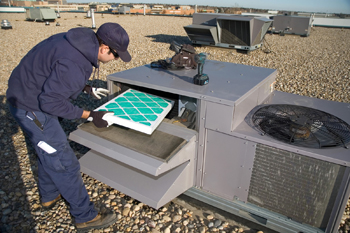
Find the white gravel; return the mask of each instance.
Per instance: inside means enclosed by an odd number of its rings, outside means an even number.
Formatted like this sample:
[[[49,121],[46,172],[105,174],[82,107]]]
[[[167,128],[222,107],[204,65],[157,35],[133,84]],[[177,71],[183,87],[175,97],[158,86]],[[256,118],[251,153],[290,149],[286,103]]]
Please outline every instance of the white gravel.
[[[32,147],[26,145],[25,137],[7,111],[5,94],[9,75],[24,55],[36,44],[49,36],[78,26],[91,27],[91,19],[85,19],[85,13],[61,13],[61,18],[57,19],[61,26],[56,26],[56,21],[47,26],[43,23],[25,21],[25,14],[21,13],[0,14],[0,20],[8,19],[14,29],[0,31],[0,91],[1,98],[0,131],[1,138],[0,145],[1,154],[0,159],[0,232],[76,232],[70,216],[68,206],[62,201],[52,211],[44,212],[40,211],[40,203],[36,180],[37,167],[34,162],[35,153]],[[265,37],[271,53],[265,53],[266,46],[247,55],[238,53],[234,50],[214,47],[196,47],[197,52],[210,53],[208,59],[278,69],[278,74],[275,89],[287,92],[324,99],[350,103],[350,29],[317,27],[312,29],[310,37],[269,35]],[[256,232],[261,229],[252,228],[209,211],[195,209],[183,202],[171,203],[166,207],[156,211],[109,187],[83,174],[84,180],[92,200],[97,204],[97,208],[112,208],[117,212],[119,221],[113,226],[102,232],[247,232]],[[174,51],[169,50],[169,43],[174,40],[180,43],[190,43],[183,26],[192,24],[192,18],[178,17],[95,14],[96,27],[106,22],[117,22],[125,28],[130,37],[129,50],[133,58],[129,64],[118,61],[100,66],[100,80],[106,80],[106,75],[135,67],[172,56]],[[63,120],[62,124],[67,134],[74,130],[79,121],[69,121]],[[341,226],[343,232],[347,231],[350,211],[347,205]],[[78,156],[85,153],[87,148],[72,142],[71,144]],[[82,106],[89,106],[88,100],[82,97],[76,101]],[[97,107],[101,103],[93,102]]]

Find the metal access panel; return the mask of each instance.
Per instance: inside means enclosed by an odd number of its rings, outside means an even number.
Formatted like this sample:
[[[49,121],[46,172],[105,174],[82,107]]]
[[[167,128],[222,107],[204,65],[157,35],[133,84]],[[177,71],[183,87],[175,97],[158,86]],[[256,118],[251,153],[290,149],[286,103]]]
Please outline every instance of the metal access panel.
[[[218,43],[217,31],[217,27],[216,26],[198,25],[187,25],[189,26],[184,26],[184,28],[188,36],[189,37],[193,44],[197,44],[214,45]]]
[[[310,17],[295,16],[291,16],[277,15],[279,16],[274,16],[273,21],[273,27],[272,32],[276,33],[285,34],[293,34],[303,36],[309,36],[311,31],[312,18]]]
[[[227,14],[222,14],[204,13],[194,13],[193,16],[192,20],[192,24],[196,25],[200,25],[215,26],[217,25],[216,18],[222,16],[227,16]]]
[[[106,129],[98,129],[91,122],[83,124],[75,131],[70,134],[69,139],[77,142],[92,149],[80,159],[81,171],[98,180],[152,207],[157,209],[170,201],[188,189],[193,186],[194,176],[194,159],[196,148],[196,132],[185,128],[180,128],[164,123],[161,124],[158,128],[151,136],[122,127],[112,126]]]

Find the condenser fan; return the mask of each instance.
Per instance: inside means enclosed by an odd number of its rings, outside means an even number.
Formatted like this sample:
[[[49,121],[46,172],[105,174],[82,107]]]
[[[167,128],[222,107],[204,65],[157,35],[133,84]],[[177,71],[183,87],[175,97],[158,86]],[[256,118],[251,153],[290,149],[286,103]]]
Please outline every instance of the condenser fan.
[[[256,110],[251,119],[254,126],[264,135],[268,135],[280,141],[291,144],[311,148],[322,148],[342,146],[346,148],[348,147],[346,146],[350,141],[350,125],[337,117],[328,113],[312,108],[294,105],[266,105]]]

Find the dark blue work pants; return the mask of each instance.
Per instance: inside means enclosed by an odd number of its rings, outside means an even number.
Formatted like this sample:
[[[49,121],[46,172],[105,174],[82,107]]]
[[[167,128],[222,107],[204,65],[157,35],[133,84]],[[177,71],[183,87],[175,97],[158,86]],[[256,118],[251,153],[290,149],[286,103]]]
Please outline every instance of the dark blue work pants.
[[[93,204],[90,200],[80,173],[80,164],[69,144],[66,135],[61,126],[57,117],[46,114],[42,112],[29,112],[21,109],[15,108],[9,104],[10,111],[22,129],[29,137],[38,155],[38,185],[42,203],[54,200],[59,194],[70,204],[70,210],[71,214],[75,219],[76,224],[92,220],[97,214]],[[45,142],[57,151],[53,153],[49,153],[37,146],[40,141]],[[35,117],[34,114],[42,125],[42,130],[34,121]]]

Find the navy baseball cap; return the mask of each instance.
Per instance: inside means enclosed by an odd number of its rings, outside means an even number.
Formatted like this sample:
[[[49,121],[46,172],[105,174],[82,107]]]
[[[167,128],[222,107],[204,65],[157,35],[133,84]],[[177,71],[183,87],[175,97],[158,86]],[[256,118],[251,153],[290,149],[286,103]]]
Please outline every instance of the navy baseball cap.
[[[129,38],[127,33],[119,24],[115,23],[106,23],[102,25],[101,25],[97,31],[96,33],[101,40],[108,46],[112,49],[116,51],[121,59],[125,62],[129,62],[131,59],[131,57],[127,49],[129,42]]]

